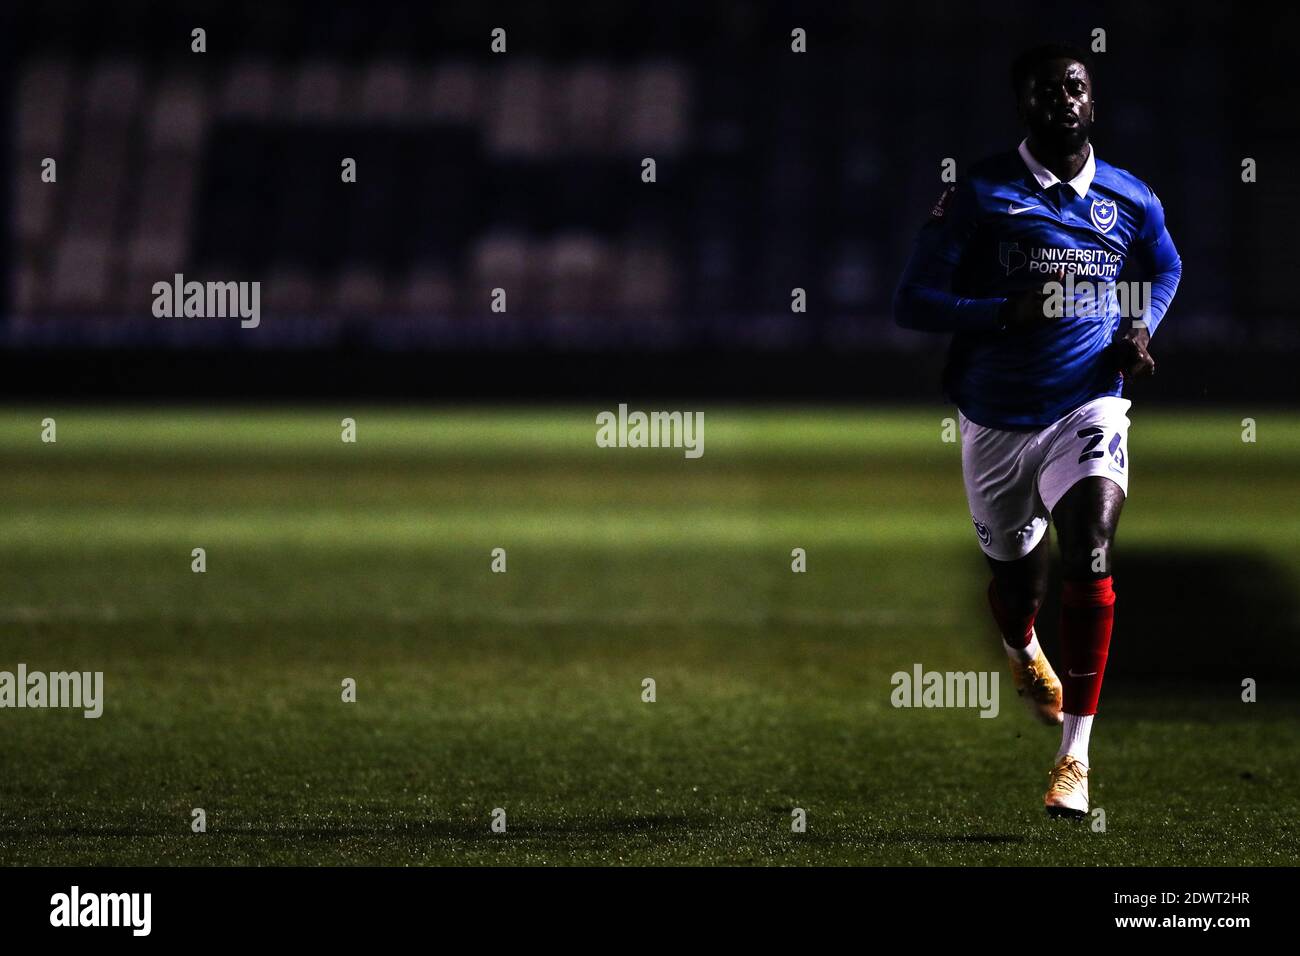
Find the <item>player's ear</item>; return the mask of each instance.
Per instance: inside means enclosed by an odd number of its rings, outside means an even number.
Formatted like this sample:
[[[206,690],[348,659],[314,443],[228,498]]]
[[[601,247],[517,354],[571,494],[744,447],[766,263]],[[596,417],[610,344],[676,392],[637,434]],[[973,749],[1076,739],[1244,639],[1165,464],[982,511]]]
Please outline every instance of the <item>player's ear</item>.
[[[1029,109],[1027,104],[1030,94],[1030,81],[1024,80],[1016,93],[1016,109],[1018,120],[1023,127],[1028,128],[1029,124]]]

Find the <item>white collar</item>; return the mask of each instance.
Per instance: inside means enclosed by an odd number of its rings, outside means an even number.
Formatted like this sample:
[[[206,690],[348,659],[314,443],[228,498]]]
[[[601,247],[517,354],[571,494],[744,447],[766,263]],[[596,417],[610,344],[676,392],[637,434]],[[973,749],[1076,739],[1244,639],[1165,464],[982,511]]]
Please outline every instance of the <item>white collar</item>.
[[[1036,159],[1028,149],[1027,138],[1020,143],[1018,150],[1020,156],[1040,186],[1044,190],[1060,182],[1059,178]],[[1085,197],[1096,174],[1095,149],[1089,143],[1089,154],[1083,166],[1077,175],[1068,182],[1081,199]]]

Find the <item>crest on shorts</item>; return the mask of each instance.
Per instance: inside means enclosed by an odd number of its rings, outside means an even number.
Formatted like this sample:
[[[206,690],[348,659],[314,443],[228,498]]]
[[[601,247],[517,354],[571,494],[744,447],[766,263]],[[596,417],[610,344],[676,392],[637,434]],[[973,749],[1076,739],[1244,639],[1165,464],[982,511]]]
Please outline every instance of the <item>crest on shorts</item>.
[[[1108,233],[1117,221],[1117,206],[1115,201],[1097,198],[1093,200],[1090,212],[1090,217],[1094,226],[1102,233]]]
[[[1109,444],[1108,449],[1112,457],[1112,467],[1120,471],[1124,468],[1125,462],[1124,450],[1121,446],[1122,436],[1117,432]]]
[[[983,545],[988,546],[991,542],[991,533],[986,525],[973,517],[972,518],[973,523],[980,541]]]

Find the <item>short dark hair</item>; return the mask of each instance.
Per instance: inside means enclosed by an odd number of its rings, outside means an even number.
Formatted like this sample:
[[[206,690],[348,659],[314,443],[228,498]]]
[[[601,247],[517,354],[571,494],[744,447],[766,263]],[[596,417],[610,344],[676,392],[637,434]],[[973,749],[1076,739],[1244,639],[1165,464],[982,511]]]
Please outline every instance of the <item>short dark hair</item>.
[[[1087,53],[1079,47],[1066,43],[1047,43],[1030,48],[1019,54],[1012,64],[1011,73],[1012,86],[1017,98],[1020,95],[1024,82],[1042,63],[1060,59],[1067,59],[1081,63],[1087,71],[1090,83],[1093,78],[1093,65]]]

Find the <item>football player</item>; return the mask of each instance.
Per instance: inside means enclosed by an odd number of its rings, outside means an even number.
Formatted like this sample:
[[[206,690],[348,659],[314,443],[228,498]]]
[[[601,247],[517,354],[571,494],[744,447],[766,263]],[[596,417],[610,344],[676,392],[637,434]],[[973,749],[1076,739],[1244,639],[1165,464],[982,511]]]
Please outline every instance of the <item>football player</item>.
[[[1145,182],[1099,158],[1090,138],[1096,114],[1092,67],[1085,52],[1057,43],[1030,49],[1015,60],[1011,76],[1026,137],[1017,148],[974,165],[940,196],[923,228],[895,295],[895,320],[906,328],[952,334],[944,388],[959,408],[964,483],[975,532],[993,574],[987,597],[1005,646],[1016,688],[1042,721],[1062,725],[1062,738],[1044,799],[1049,815],[1082,818],[1088,811],[1089,740],[1107,660],[1114,612],[1111,551],[1129,482],[1128,401],[1122,395],[1125,382],[1155,372],[1148,346],[1174,295],[1182,270],[1160,202]],[[1047,584],[1049,523],[1059,539],[1064,581],[1060,630],[1062,675],[1059,679],[1036,639],[1035,621]],[[1117,296],[1117,278],[1128,262],[1142,274],[1145,295]]]

